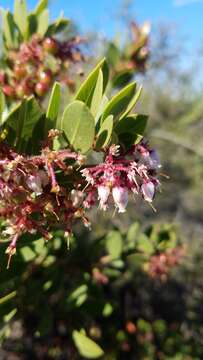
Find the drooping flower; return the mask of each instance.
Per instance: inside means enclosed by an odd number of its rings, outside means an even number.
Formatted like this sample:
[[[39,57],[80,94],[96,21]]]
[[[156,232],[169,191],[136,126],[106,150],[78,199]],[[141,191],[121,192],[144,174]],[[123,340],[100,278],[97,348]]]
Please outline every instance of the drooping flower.
[[[99,185],[97,190],[98,192],[98,198],[100,202],[100,208],[105,211],[107,210],[107,204],[110,193],[110,189],[109,186],[101,185]]]
[[[142,184],[141,189],[144,199],[149,202],[152,202],[154,198],[155,194],[155,187],[153,183],[154,182],[149,181]]]
[[[112,193],[114,201],[116,208],[118,208],[118,212],[120,213],[124,213],[126,211],[126,207],[128,203],[128,190],[126,188],[119,186],[117,186],[112,189]]]

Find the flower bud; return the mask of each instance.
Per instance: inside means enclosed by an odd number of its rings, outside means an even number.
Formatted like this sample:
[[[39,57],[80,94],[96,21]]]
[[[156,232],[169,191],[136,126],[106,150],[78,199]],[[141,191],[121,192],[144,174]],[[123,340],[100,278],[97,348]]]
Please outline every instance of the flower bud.
[[[37,176],[30,175],[26,181],[27,186],[35,193],[38,195],[40,195],[42,192],[42,183],[40,177],[41,176],[35,175]]]
[[[128,190],[126,188],[118,186],[117,186],[113,188],[112,193],[114,201],[119,213],[124,213],[126,211],[126,207],[128,203]]]
[[[71,199],[74,207],[76,207],[80,206],[82,202],[84,197],[84,193],[81,191],[80,191],[73,189],[71,192]]]
[[[147,182],[143,184],[142,183],[141,189],[144,199],[149,202],[152,202],[153,199],[155,194],[155,188],[154,184],[150,181]]]
[[[104,212],[107,208],[107,204],[108,198],[110,194],[110,188],[108,186],[100,185],[97,190],[98,192],[98,198],[100,201],[100,206],[102,210],[103,208]]]
[[[150,153],[150,164],[153,169],[156,169],[161,168],[161,165],[159,156],[156,150],[151,150]]]

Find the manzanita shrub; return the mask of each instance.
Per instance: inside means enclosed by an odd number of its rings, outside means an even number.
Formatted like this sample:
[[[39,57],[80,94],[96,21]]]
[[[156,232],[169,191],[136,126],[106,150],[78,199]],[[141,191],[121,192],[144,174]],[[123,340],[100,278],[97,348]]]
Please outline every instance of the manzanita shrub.
[[[150,148],[147,141],[142,138],[148,116],[131,113],[137,102],[141,92],[135,82],[127,86],[109,100],[105,93],[108,80],[108,67],[104,58],[97,66],[81,86],[73,101],[65,109],[63,114],[59,117],[60,99],[60,86],[57,82],[54,86],[46,114],[42,111],[34,97],[25,99],[5,117],[3,110],[3,92],[2,95],[2,124],[0,150],[0,164],[1,170],[0,181],[1,210],[0,214],[3,221],[3,227],[2,234],[9,243],[6,252],[9,257],[8,267],[11,257],[16,253],[16,247],[22,236],[27,233],[34,234],[39,233],[47,240],[51,239],[53,230],[58,228],[64,231],[65,237],[71,237],[75,220],[81,220],[85,226],[90,227],[90,223],[87,216],[87,210],[98,205],[105,212],[112,204],[117,212],[122,213],[126,211],[129,194],[140,195],[151,205],[156,191],[160,184],[157,175],[160,164],[156,151]]]
[[[34,95],[42,100],[53,85],[54,80],[58,80],[73,90],[75,85],[75,78],[72,78],[76,71],[71,71],[71,65],[78,64],[85,60],[78,46],[83,40],[78,36],[71,36],[71,30],[67,32],[70,21],[60,16],[54,23],[49,22],[48,0],[40,0],[35,9],[29,13],[27,9],[26,0],[15,0],[13,14],[9,11],[2,9],[1,13],[2,17],[2,27],[3,49],[0,69],[0,84],[9,104],[22,99],[26,96]],[[63,37],[61,31],[65,34]]]

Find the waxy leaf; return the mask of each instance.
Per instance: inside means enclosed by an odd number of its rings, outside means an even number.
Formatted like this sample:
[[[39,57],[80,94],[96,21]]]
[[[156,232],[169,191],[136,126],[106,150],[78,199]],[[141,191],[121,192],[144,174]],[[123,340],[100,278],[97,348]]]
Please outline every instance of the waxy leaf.
[[[88,359],[95,359],[101,357],[104,353],[100,346],[81,332],[79,332],[75,330],[74,332],[73,330],[73,340],[81,356]]]
[[[94,118],[89,109],[83,102],[79,101],[75,101],[68,105],[64,112],[61,122],[61,128],[64,132],[67,139],[71,146],[76,150],[85,153],[92,147],[94,139],[95,133],[95,125]]]
[[[104,110],[103,117],[102,115],[102,120],[104,120],[107,116],[112,115],[115,117],[117,117],[126,111],[126,110],[129,105],[135,94],[136,88],[136,84],[135,82],[131,84],[130,84],[123,89],[111,99]]]
[[[121,119],[127,116],[133,109],[137,103],[141,95],[142,91],[142,85],[135,94],[131,101],[130,102],[126,110],[122,115]]]
[[[52,129],[56,128],[57,116],[58,118],[60,104],[61,92],[61,88],[60,83],[56,82],[55,83],[52,89],[51,95],[49,101],[46,117],[47,118],[45,128],[46,126],[46,132]]]
[[[49,24],[49,13],[48,9],[45,9],[39,14],[38,18],[38,22],[37,33],[42,37],[46,34]]]
[[[97,135],[96,146],[95,145],[96,150],[100,150],[102,148],[106,147],[110,141],[113,129],[113,116],[111,115],[107,117],[102,124]]]
[[[90,106],[94,91],[94,90],[96,86],[100,71],[101,69],[103,76],[103,94],[105,90],[108,82],[109,73],[108,66],[105,59],[103,59],[93,70],[86,79],[81,86],[75,98],[77,100],[83,101],[85,103],[89,106]]]
[[[123,118],[119,121],[117,123],[115,127],[115,130],[117,134],[128,133],[139,135],[143,135],[145,129],[147,124],[148,116],[146,115],[136,114],[132,114],[134,115],[130,115],[125,118]]]
[[[99,110],[100,105],[102,100],[103,94],[103,74],[100,68],[96,85],[93,94],[90,109],[94,117],[96,116]]]
[[[16,44],[15,31],[15,24],[13,19],[13,15],[10,12],[3,9],[1,9],[2,14],[2,18],[3,32],[4,39],[6,43],[7,48],[15,48]]]
[[[19,29],[23,39],[27,40],[28,39],[29,31],[28,15],[27,10],[26,0],[15,0],[14,7],[14,20]]]
[[[35,9],[35,14],[38,15],[40,14],[47,8],[48,4],[48,0],[40,0],[37,5]]]
[[[49,25],[48,30],[47,28],[46,36],[52,36],[64,30],[70,23],[71,22],[67,19],[66,19],[62,16],[60,16],[55,22]]]
[[[2,118],[5,106],[5,97],[3,92],[0,88],[0,124],[2,124],[3,120],[2,122]]]
[[[5,121],[5,126],[9,126],[10,127],[15,131],[16,135],[16,143],[19,143],[21,139],[25,139],[25,140],[29,139],[32,135],[33,130],[41,116],[43,114],[41,109],[34,97],[33,96],[29,98],[24,100],[23,100],[21,104],[17,105],[9,115]]]
[[[123,243],[121,235],[118,231],[110,231],[106,238],[106,248],[108,252],[108,253],[111,257],[112,260],[117,259],[119,258],[122,252],[122,247],[123,247],[122,243]]]

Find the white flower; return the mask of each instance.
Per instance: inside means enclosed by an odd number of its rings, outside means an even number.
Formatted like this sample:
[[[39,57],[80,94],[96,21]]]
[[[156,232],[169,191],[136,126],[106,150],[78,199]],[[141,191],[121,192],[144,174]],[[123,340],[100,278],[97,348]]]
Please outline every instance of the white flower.
[[[42,192],[42,184],[41,179],[39,175],[33,176],[34,175],[30,175],[26,181],[27,186],[35,193],[37,194],[35,195],[40,195]]]
[[[155,194],[155,188],[154,184],[150,181],[149,182],[142,184],[141,189],[144,199],[149,202],[152,202],[153,199]]]
[[[104,210],[104,212],[107,208],[107,204],[108,198],[110,194],[110,188],[108,186],[100,185],[97,190],[98,192],[98,198],[100,201],[100,208]]]
[[[153,169],[156,169],[161,168],[160,159],[158,154],[156,150],[152,150],[151,152],[150,150],[150,157],[151,161],[150,164]]]
[[[119,214],[120,213],[124,213],[126,211],[126,207],[128,203],[128,190],[126,188],[119,186],[117,186],[113,188],[112,193],[115,204],[115,205],[118,209]]]
[[[38,176],[39,176],[43,187],[46,187],[44,186],[48,185],[49,181],[49,178],[47,174],[44,170],[39,170],[38,172]]]
[[[73,205],[74,207],[78,207],[82,202],[84,197],[84,193],[81,191],[80,191],[73,189],[71,192],[71,196],[70,196],[73,203]]]

